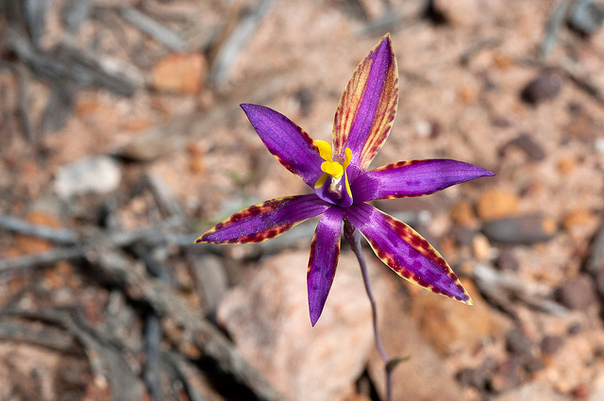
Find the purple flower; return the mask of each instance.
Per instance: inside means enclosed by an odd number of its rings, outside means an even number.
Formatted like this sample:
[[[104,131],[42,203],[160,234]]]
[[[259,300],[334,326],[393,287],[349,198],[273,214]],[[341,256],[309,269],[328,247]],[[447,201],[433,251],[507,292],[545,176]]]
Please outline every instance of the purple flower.
[[[376,255],[398,275],[425,288],[469,304],[474,303],[457,277],[438,251],[409,226],[367,203],[372,200],[426,195],[466,181],[485,176],[493,176],[491,172],[468,163],[445,159],[402,161],[367,171],[368,166],[388,137],[395,117],[398,99],[398,83],[397,66],[389,35],[386,35],[357,67],[342,96],[335,117],[332,145],[324,141],[312,140],[308,134],[282,114],[263,106],[248,104],[241,105],[252,125],[270,152],[291,172],[299,176],[315,193],[272,199],[237,212],[202,235],[196,242],[231,244],[260,242],[276,237],[305,220],[321,215],[312,241],[307,276],[310,318],[314,326],[321,314],[334,278],[339,256],[343,221],[347,220],[366,238]]]

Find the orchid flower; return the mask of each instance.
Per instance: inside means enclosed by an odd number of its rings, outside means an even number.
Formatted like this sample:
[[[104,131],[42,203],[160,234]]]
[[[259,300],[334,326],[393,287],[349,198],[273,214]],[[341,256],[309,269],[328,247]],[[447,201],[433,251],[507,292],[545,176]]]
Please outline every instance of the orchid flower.
[[[310,319],[313,327],[321,315],[333,281],[338,261],[343,223],[350,224],[364,236],[377,256],[398,275],[433,292],[447,296],[467,304],[473,304],[472,299],[440,253],[412,228],[368,203],[373,200],[419,196],[433,193],[453,185],[480,177],[494,175],[489,171],[461,161],[441,159],[402,161],[367,171],[369,165],[388,137],[396,114],[398,99],[398,72],[390,37],[386,35],[356,68],[341,98],[336,112],[331,146],[327,141],[314,140],[302,129],[279,112],[263,106],[248,104],[241,105],[251,124],[268,149],[289,171],[298,176],[313,190],[310,194],[277,198],[248,207],[216,225],[195,241],[201,243],[236,244],[261,242],[277,237],[307,219],[321,215],[312,240],[307,275]]]

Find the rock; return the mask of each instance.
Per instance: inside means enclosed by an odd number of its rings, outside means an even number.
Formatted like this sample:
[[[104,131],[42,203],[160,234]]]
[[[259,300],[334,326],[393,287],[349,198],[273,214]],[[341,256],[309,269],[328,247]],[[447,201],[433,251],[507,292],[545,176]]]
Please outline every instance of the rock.
[[[601,4],[597,4],[588,0],[578,0],[571,9],[568,15],[568,24],[576,31],[583,35],[588,36],[596,32],[601,26],[604,21],[604,9]]]
[[[473,210],[471,203],[467,200],[462,199],[456,202],[450,211],[451,217],[455,223],[465,227],[472,227],[476,225],[477,221],[476,216]]]
[[[540,382],[534,382],[525,384],[520,387],[507,391],[491,399],[491,401],[572,401],[572,399],[566,395],[560,394],[555,391],[550,387]]]
[[[562,226],[567,230],[571,229],[576,226],[583,226],[588,225],[594,222],[598,219],[590,212],[583,208],[577,208],[567,213],[563,219]]]
[[[513,251],[510,249],[501,249],[495,261],[495,266],[499,269],[505,271],[509,271],[514,272],[518,270],[519,266],[519,262]]]
[[[118,163],[113,159],[107,156],[91,156],[76,161],[70,164],[62,166],[57,171],[54,184],[57,194],[63,199],[68,199],[76,195],[81,195],[86,193],[101,194],[110,192],[116,189],[120,182],[122,174]]]
[[[542,353],[548,355],[554,355],[560,348],[563,344],[564,340],[561,336],[552,336],[548,335],[543,338],[541,342],[540,348]]]
[[[559,288],[557,292],[557,297],[561,304],[570,309],[583,310],[598,302],[594,283],[590,277],[584,274],[582,274],[574,278],[565,281]]]
[[[501,156],[506,154],[509,148],[516,148],[520,150],[527,156],[530,161],[542,161],[545,157],[545,152],[540,144],[534,141],[531,136],[525,133],[520,134],[520,135],[503,145],[499,152]]]
[[[478,199],[476,207],[478,216],[484,220],[488,220],[515,215],[518,211],[520,199],[515,193],[507,190],[495,187],[484,190]]]
[[[478,260],[486,260],[491,258],[493,253],[488,239],[484,235],[480,234],[476,234],[472,240],[472,250],[474,257]]]
[[[519,328],[515,328],[509,332],[506,337],[506,348],[510,353],[522,356],[531,355],[532,343],[531,341]]]
[[[397,299],[399,295],[399,279],[384,270],[390,279],[388,285],[383,286],[381,298],[378,302],[380,316],[380,331],[384,347],[390,357],[409,357],[409,359],[398,364],[392,374],[392,400],[411,400],[456,401],[465,399],[461,390],[454,377],[429,343],[423,337],[415,320],[405,313]],[[368,367],[369,374],[375,384],[381,399],[387,399],[384,395],[385,383],[384,366],[378,352],[374,349]],[[443,303],[459,303],[422,290],[425,295]],[[468,309],[474,308],[459,304]],[[437,330],[444,331],[440,326]],[[473,323],[467,323],[469,327]]]
[[[367,299],[359,268],[353,255],[347,251],[342,253],[335,279],[323,314],[314,328],[310,325],[306,285],[306,268],[308,261],[308,252],[293,252],[266,259],[253,277],[227,294],[218,307],[218,319],[230,334],[242,355],[287,398],[293,400],[333,400],[342,395],[362,372],[373,344],[370,304]],[[376,282],[373,287],[376,295],[384,292],[375,290]],[[369,268],[373,269],[371,262]]]
[[[527,84],[521,93],[521,98],[526,102],[534,105],[553,98],[557,96],[563,84],[561,73],[551,70],[544,71],[538,76]]]
[[[481,297],[470,281],[465,280],[464,285],[473,298],[475,303],[472,307],[453,300],[446,299],[426,291],[420,291],[413,300],[410,314],[418,320],[421,333],[426,340],[433,345],[438,352],[446,354],[462,347],[471,347],[481,342],[484,338],[495,334],[499,329],[499,325],[494,322],[487,304]]]
[[[557,228],[556,222],[549,218],[537,214],[535,215],[530,215],[510,217],[503,218],[486,222],[483,226],[483,232],[488,239],[495,242],[510,244],[531,244],[548,241],[556,234]]]
[[[159,91],[189,94],[194,94],[199,92],[203,84],[207,71],[207,63],[204,56],[200,53],[191,53],[187,54],[179,53],[175,53],[169,55],[157,63],[153,68],[151,72],[151,79],[153,88]]]

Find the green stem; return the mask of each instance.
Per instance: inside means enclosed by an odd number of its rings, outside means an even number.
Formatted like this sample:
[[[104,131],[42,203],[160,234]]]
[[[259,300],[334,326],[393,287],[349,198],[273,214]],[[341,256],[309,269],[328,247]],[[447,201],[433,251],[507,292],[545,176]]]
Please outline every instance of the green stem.
[[[376,347],[384,363],[384,370],[386,378],[386,389],[387,401],[391,401],[391,371],[391,360],[388,356],[382,343],[378,328],[377,307],[376,302],[370,285],[370,281],[366,262],[362,250],[360,233],[349,222],[345,220],[344,228],[345,238],[350,245],[359,263],[366,291],[371,304],[372,314],[373,329]]]

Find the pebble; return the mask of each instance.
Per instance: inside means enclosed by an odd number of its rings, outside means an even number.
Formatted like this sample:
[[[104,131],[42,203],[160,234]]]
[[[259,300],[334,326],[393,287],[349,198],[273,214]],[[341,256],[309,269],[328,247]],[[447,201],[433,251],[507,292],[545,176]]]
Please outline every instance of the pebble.
[[[477,221],[471,202],[465,199],[461,199],[455,203],[451,209],[450,213],[451,217],[456,224],[466,227],[472,227],[476,225]]]
[[[568,22],[570,26],[578,32],[586,36],[588,36],[596,32],[601,26],[604,21],[604,9],[601,4],[597,4],[588,0],[578,0],[570,11],[568,17]]]
[[[569,230],[576,226],[583,226],[588,225],[593,222],[596,218],[593,214],[582,208],[578,208],[580,209],[575,209],[566,214],[563,220],[562,225],[565,229]]]
[[[543,338],[541,342],[540,347],[542,353],[548,355],[552,355],[556,353],[564,343],[564,339],[559,336],[552,336],[548,335]]]
[[[488,221],[483,226],[483,232],[488,239],[495,242],[510,244],[531,244],[548,241],[556,234],[557,226],[555,222],[551,219],[537,214],[532,215],[528,215],[509,217]]]
[[[503,145],[499,152],[503,157],[509,148],[516,148],[520,150],[527,156],[530,161],[542,161],[546,156],[544,151],[541,145],[534,141],[530,135],[525,133],[520,134],[520,135]]]
[[[478,216],[483,220],[490,220],[515,215],[518,211],[520,199],[516,193],[497,187],[492,187],[482,192],[477,202],[476,209]]]
[[[151,72],[151,82],[154,89],[163,92],[172,92],[188,94],[193,94],[198,93],[201,89],[207,73],[207,63],[204,56],[200,53],[191,53],[187,54],[181,53],[173,53],[158,62],[153,68]]]
[[[495,266],[499,269],[505,271],[509,271],[514,272],[518,270],[519,266],[519,262],[513,251],[510,249],[503,248],[505,249],[500,249],[499,253],[495,261]]]
[[[418,319],[421,332],[424,338],[433,345],[438,352],[445,354],[461,347],[471,347],[480,343],[486,337],[493,335],[500,330],[499,323],[493,319],[486,302],[481,298],[471,281],[464,280],[464,285],[473,298],[475,303],[472,307],[452,300],[446,300],[429,292],[423,291],[417,293],[413,300],[411,314]]]
[[[584,310],[597,302],[598,298],[596,294],[594,283],[589,276],[582,274],[565,282],[558,288],[557,297],[560,303],[570,309],[579,310]]]
[[[54,186],[59,197],[66,200],[76,195],[81,195],[86,193],[97,194],[107,193],[117,189],[121,180],[122,174],[119,164],[113,158],[106,156],[90,156],[60,167],[57,172],[55,178]]]
[[[546,70],[527,84],[521,93],[521,98],[526,102],[535,105],[549,99],[556,97],[560,91],[562,86],[562,78],[559,72],[550,70]]]
[[[472,250],[474,257],[478,260],[486,260],[490,259],[492,255],[492,251],[491,246],[488,239],[484,235],[479,233],[475,235],[472,239]]]
[[[522,356],[531,354],[532,344],[531,340],[526,336],[521,329],[516,327],[509,332],[506,337],[506,348],[510,353],[515,354]]]

